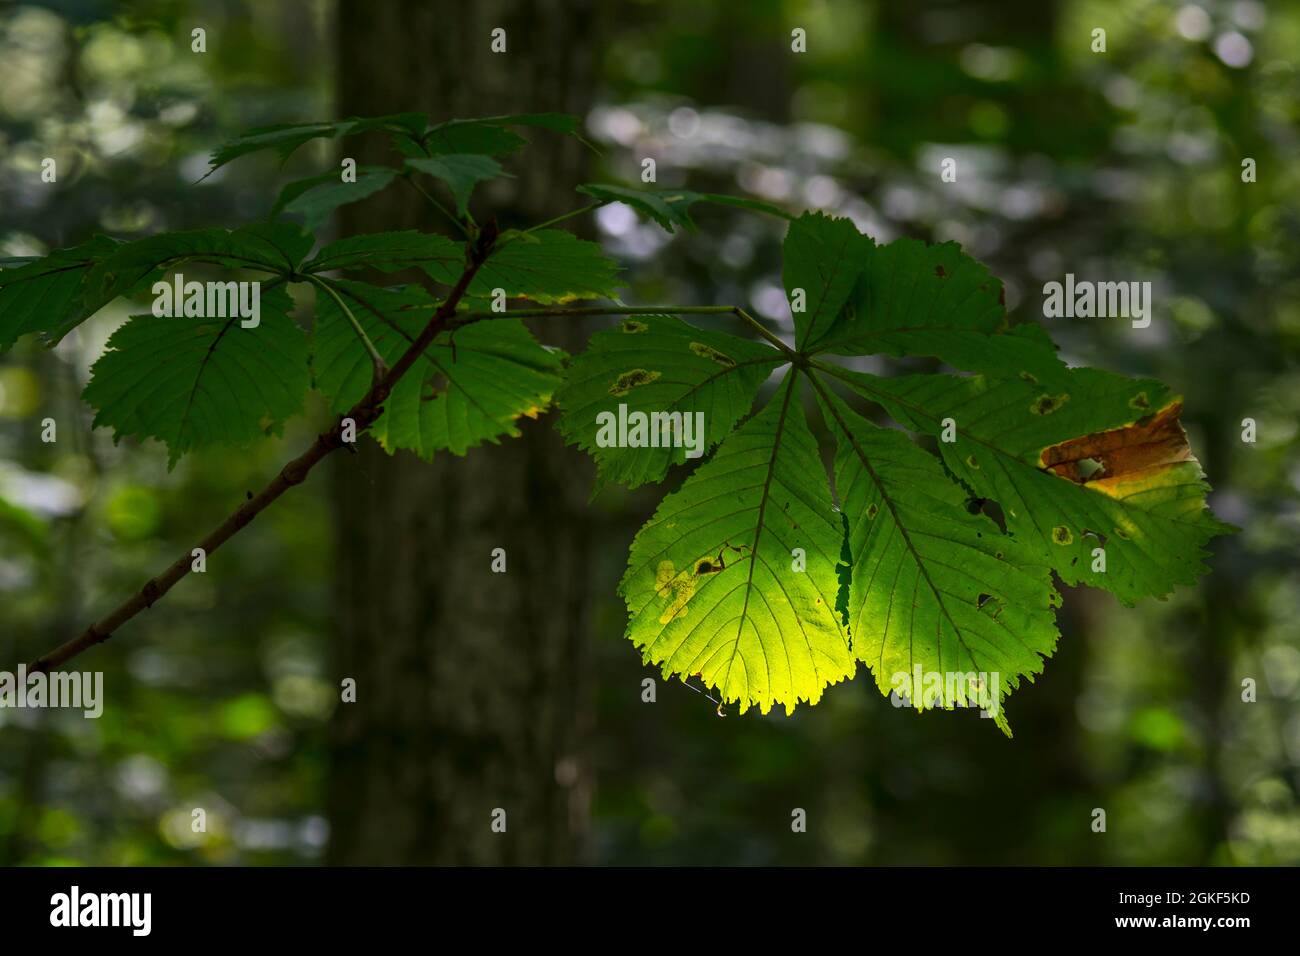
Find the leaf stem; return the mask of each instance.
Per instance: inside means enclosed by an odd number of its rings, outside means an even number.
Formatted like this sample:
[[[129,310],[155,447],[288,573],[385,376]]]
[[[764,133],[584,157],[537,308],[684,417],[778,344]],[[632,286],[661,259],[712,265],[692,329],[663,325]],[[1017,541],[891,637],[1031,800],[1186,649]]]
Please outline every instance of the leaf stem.
[[[447,209],[442,203],[415,180],[409,170],[403,170],[399,175],[422,195],[428,202],[451,222],[466,239],[470,239],[470,234],[465,224]]]
[[[594,210],[607,203],[607,201],[599,201],[557,216],[520,231],[524,234],[530,233],[551,226]]]
[[[382,380],[388,371],[388,367],[384,359],[351,310],[331,284],[318,276],[312,275],[308,278],[331,296],[343,312],[368,353],[372,362],[373,371],[372,384],[376,384]]]

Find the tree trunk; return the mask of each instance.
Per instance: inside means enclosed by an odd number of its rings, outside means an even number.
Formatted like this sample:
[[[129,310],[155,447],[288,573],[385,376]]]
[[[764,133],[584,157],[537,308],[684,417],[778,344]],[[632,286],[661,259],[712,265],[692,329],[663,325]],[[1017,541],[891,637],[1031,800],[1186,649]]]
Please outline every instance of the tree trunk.
[[[338,535],[336,679],[356,678],[357,701],[339,705],[332,731],[329,862],[344,864],[541,864],[579,861],[589,793],[584,745],[589,526],[583,515],[590,480],[585,462],[562,444],[546,420],[522,423],[523,437],[472,450],[464,459],[441,453],[431,465],[403,452],[391,458],[369,441],[334,470],[334,514]],[[585,114],[594,84],[595,16],[592,2],[476,2],[393,0],[379,4],[339,4],[338,112],[343,116],[426,110],[434,120],[544,110]],[[572,187],[583,180],[586,152],[580,144],[544,131],[526,132],[534,143],[510,163],[513,191],[488,194],[502,227],[549,218],[581,204]],[[446,230],[418,194],[397,184],[374,199],[341,209],[342,234],[399,229]],[[345,144],[344,154],[363,164],[383,158],[384,145],[364,140]],[[491,53],[491,32],[506,29],[506,53]],[[492,573],[492,551],[506,550],[506,573]],[[505,811],[505,834],[491,827],[496,810]]]

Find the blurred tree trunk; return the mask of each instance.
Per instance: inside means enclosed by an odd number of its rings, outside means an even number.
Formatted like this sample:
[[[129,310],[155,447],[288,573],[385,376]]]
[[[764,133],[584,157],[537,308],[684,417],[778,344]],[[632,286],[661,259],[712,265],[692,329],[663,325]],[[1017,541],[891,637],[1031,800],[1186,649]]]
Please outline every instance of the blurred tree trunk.
[[[391,459],[370,442],[335,468],[334,507],[338,538],[336,679],[356,678],[357,702],[339,705],[332,731],[329,862],[342,864],[563,863],[580,859],[590,784],[583,752],[589,532],[583,513],[589,481],[585,463],[564,447],[547,421],[523,421],[524,437],[425,463],[404,452]],[[420,110],[437,119],[547,110],[585,114],[593,92],[596,19],[593,2],[396,0],[379,4],[338,4],[338,113],[344,116]],[[587,155],[581,144],[541,131],[526,131],[534,144],[508,165],[517,178],[485,197],[505,228],[550,217],[580,205],[572,187],[583,180]],[[399,229],[446,230],[446,226],[415,192],[398,184],[374,199],[342,209],[341,233]],[[381,142],[347,142],[343,152],[363,164],[384,158]],[[491,573],[491,552],[500,546],[508,553],[507,574]],[[491,31],[507,30],[507,53],[490,53]],[[508,814],[504,836],[490,829],[496,807]],[[574,344],[547,329],[547,339],[570,348]]]

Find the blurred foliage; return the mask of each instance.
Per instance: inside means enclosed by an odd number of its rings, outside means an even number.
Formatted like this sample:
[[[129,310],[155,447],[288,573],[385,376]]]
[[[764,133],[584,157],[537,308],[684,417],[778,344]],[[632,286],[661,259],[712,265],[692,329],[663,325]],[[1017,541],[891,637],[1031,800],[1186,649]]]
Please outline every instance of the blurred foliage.
[[[960,242],[1005,281],[1012,315],[1038,314],[1042,284],[1065,275],[1152,281],[1158,311],[1148,330],[1114,320],[1048,320],[1070,361],[1163,379],[1187,397],[1183,421],[1214,488],[1213,508],[1243,532],[1216,542],[1212,574],[1197,587],[1128,611],[1100,592],[1067,594],[1057,658],[1041,679],[1020,691],[1013,742],[970,713],[917,713],[892,707],[863,681],[831,688],[821,705],[784,716],[724,718],[694,688],[658,681],[656,704],[641,702],[644,670],[622,636],[624,610],[614,591],[628,542],[660,492],[607,490],[591,505],[611,518],[595,574],[596,796],[588,859],[599,863],[1300,864],[1300,241],[1300,183],[1292,173],[1300,132],[1300,6],[1254,0],[942,2],[650,0],[621,4],[603,54],[604,87],[588,131],[605,149],[598,181],[637,181],[642,156],[656,157],[660,185],[734,193],[847,215],[880,241],[903,235]],[[108,704],[97,722],[64,712],[0,710],[0,863],[302,863],[318,859],[328,831],[323,815],[327,720],[338,692],[328,661],[331,542],[324,482],[310,482],[269,511],[196,576],[82,663],[104,669]],[[211,146],[246,126],[329,115],[331,4],[304,0],[159,0],[123,3],[74,1],[0,6],[0,255],[29,255],[88,237],[237,222],[265,214],[285,179],[324,168],[325,145],[303,149],[286,170],[253,156],[197,184]],[[25,342],[0,361],[0,667],[12,668],[77,630],[173,558],[308,439],[309,425],[239,455],[199,455],[169,473],[161,446],[113,445],[78,399],[90,359],[128,309],[102,314],[48,354]],[[604,242],[630,266],[629,302],[740,303],[789,328],[779,272],[779,221],[701,206],[699,232],[668,235],[615,204],[596,215]],[[193,807],[207,809],[208,832],[201,841],[188,825]],[[57,158],[58,184],[39,185],[40,160]],[[208,53],[189,52],[193,27],[208,30]],[[808,53],[789,52],[793,28],[807,30]],[[942,158],[957,159],[957,183],[939,181]],[[808,811],[808,833],[791,833],[793,809]],[[1108,833],[1091,832],[1092,809],[1107,810]],[[40,441],[45,417],[58,421],[58,443]],[[1107,52],[1091,52],[1093,28],[1107,29]],[[1258,422],[1258,442],[1241,441],[1242,419]],[[1258,181],[1241,181],[1245,157],[1256,160]],[[1242,702],[1244,679],[1256,681],[1258,702]]]

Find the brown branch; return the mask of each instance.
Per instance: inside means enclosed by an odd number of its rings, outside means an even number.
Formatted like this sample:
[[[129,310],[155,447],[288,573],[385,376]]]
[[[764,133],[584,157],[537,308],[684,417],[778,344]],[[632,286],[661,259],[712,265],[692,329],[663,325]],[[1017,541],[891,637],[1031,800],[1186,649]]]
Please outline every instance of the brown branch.
[[[382,413],[382,406],[396,384],[448,323],[478,270],[490,253],[497,234],[496,223],[490,222],[482,228],[476,241],[469,246],[465,270],[420,334],[398,360],[333,427],[320,434],[304,453],[291,461],[257,494],[245,502],[196,546],[209,556],[289,489],[305,480],[308,474],[322,459],[345,444],[342,435],[344,420],[353,419],[357,435],[369,428]],[[47,672],[62,665],[89,647],[107,640],[115,631],[142,611],[150,607],[192,570],[192,551],[183,555],[161,574],[152,578],[135,594],[75,638],[46,653],[29,666],[29,672]]]

